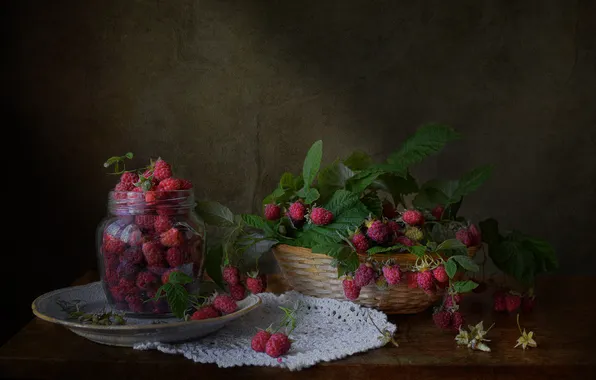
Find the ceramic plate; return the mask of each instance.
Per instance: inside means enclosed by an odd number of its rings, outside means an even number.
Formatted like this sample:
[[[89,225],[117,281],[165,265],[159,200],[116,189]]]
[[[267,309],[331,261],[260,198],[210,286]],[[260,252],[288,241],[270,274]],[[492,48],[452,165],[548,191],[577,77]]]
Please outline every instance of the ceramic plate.
[[[75,319],[68,319],[68,312],[64,311],[60,303],[79,303],[83,312],[93,313],[109,309],[103,288],[100,282],[95,282],[87,285],[71,287],[57,290],[47,293],[37,298],[32,305],[33,313],[38,317],[46,321],[63,325],[75,333],[97,343],[116,346],[132,346],[137,343],[154,342],[172,343],[196,339],[216,331],[220,329],[228,323],[256,309],[261,303],[261,299],[255,295],[250,295],[243,300],[238,302],[238,311],[221,317],[198,321],[181,321],[175,317],[154,319],[126,317],[126,324],[108,326],[84,324]]]

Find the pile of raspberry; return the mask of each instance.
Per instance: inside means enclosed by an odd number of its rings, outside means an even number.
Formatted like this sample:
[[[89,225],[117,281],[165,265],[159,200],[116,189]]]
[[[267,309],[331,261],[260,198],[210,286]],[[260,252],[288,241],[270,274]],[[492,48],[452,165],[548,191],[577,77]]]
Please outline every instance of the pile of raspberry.
[[[106,223],[102,236],[101,249],[101,257],[103,261],[103,280],[108,290],[108,296],[112,304],[118,309],[138,313],[151,313],[160,314],[170,312],[167,303],[163,298],[157,301],[150,301],[156,294],[158,288],[167,282],[171,271],[198,274],[199,263],[193,262],[193,252],[201,252],[202,238],[195,233],[176,226],[176,222],[188,222],[188,212],[183,216],[172,203],[180,199],[180,195],[173,191],[191,189],[192,185],[190,181],[173,177],[170,164],[159,159],[140,175],[133,172],[126,172],[121,175],[120,181],[115,187],[113,195],[117,199],[130,199],[141,194],[145,199],[139,214],[138,207],[128,213],[120,214]]]

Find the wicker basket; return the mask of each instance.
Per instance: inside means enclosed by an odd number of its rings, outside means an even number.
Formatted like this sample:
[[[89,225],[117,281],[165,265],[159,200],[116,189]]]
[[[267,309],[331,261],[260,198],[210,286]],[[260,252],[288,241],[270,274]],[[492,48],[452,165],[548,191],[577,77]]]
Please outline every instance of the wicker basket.
[[[273,248],[273,252],[287,282],[293,289],[303,294],[316,297],[346,300],[343,291],[342,282],[337,275],[337,269],[331,265],[333,260],[330,256],[312,253],[310,249],[285,245],[278,245]],[[405,279],[400,284],[381,290],[374,286],[367,286],[362,289],[359,298],[353,302],[380,310],[388,314],[411,314],[420,312],[428,308],[442,297],[443,291],[430,295],[418,288],[409,288]],[[412,265],[416,262],[417,256],[407,253],[373,255],[373,259],[381,261],[393,259],[402,267]],[[474,256],[478,248],[474,247],[467,250],[470,257]]]

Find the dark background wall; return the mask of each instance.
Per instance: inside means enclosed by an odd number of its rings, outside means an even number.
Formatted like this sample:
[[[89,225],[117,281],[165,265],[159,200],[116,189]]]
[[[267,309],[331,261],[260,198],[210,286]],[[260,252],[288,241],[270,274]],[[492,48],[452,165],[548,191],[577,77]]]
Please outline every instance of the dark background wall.
[[[5,15],[12,30],[12,70],[8,71],[10,87],[7,105],[20,139],[4,141],[21,152],[9,160],[15,179],[31,201],[18,213],[20,226],[36,223],[36,233],[24,228],[25,242],[11,248],[10,259],[36,273],[33,281],[23,280],[21,271],[11,270],[6,280],[16,284],[15,321],[31,316],[28,307],[33,296],[68,283],[94,264],[94,229],[105,213],[105,196],[115,178],[106,176],[101,165],[106,157],[130,151],[143,158],[160,155],[174,163],[179,173],[195,182],[197,198],[219,200],[238,212],[258,211],[261,198],[270,191],[283,170],[299,171],[305,152],[313,141],[323,138],[326,162],[362,148],[381,160],[421,123],[436,121],[452,125],[464,134],[465,140],[452,144],[442,155],[416,168],[420,178],[455,177],[478,164],[493,163],[496,167],[493,178],[464,204],[463,212],[475,221],[493,215],[507,228],[517,228],[549,239],[557,247],[562,273],[595,274],[591,224],[596,208],[596,3],[588,0],[530,1],[294,1],[91,0],[85,1],[19,1]]]

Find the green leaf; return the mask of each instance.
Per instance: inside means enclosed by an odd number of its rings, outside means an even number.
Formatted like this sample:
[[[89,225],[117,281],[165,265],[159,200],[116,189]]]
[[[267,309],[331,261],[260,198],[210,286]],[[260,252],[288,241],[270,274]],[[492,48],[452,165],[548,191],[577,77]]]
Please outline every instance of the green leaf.
[[[307,154],[303,165],[303,169],[304,189],[309,189],[313,182],[319,170],[322,158],[322,154],[323,144],[321,140],[318,140],[312,145]]]
[[[453,199],[458,200],[463,196],[467,195],[471,193],[480,187],[490,176],[492,172],[492,166],[487,165],[475,169],[465,174],[458,182],[457,188],[452,196]]]
[[[319,199],[320,195],[317,189],[313,188],[310,188],[306,193],[304,198],[305,198],[304,202],[306,203],[304,204],[310,204]]]
[[[194,279],[188,275],[182,272],[178,271],[172,271],[168,278],[168,283],[178,284],[183,285],[191,283],[195,280]]]
[[[339,189],[343,189],[346,185],[347,180],[353,176],[354,176],[354,172],[349,168],[337,160],[330,165],[321,170],[318,176],[317,183],[319,189],[322,197],[324,199],[328,198],[333,192]]]
[[[450,257],[445,263],[445,269],[448,276],[448,277],[452,279],[455,275],[457,271],[457,265],[454,260],[454,258],[455,256]]]
[[[360,200],[373,215],[378,217],[382,217],[382,204],[381,200],[375,192],[371,192],[364,195]]]
[[[368,254],[375,254],[389,252],[397,252],[405,250],[407,250],[407,246],[400,244],[399,244],[389,247],[382,247],[378,246],[370,248],[367,251]]]
[[[449,239],[442,242],[437,246],[436,251],[438,252],[446,250],[467,250],[466,246],[458,240],[456,239]]]
[[[345,190],[337,190],[332,196],[330,200],[325,204],[324,208],[333,213],[334,216],[337,217],[342,213],[352,208],[359,203],[359,195],[355,193]]]
[[[123,156],[129,159],[132,159],[134,156],[135,155],[131,152],[128,152]]]
[[[338,262],[338,278],[339,278],[347,274],[347,273],[351,273],[355,272],[359,265],[360,264],[359,259],[356,253],[352,252],[353,253],[344,260],[340,262]]]
[[[407,247],[407,248],[409,252],[419,257],[423,257],[426,252],[426,247],[422,245],[413,245],[415,246]]]
[[[464,255],[455,255],[450,257],[450,259],[452,259],[458,263],[461,267],[467,271],[477,272],[479,269],[478,265],[471,260],[468,256]]]
[[[197,212],[203,219],[207,223],[215,226],[224,227],[230,227],[235,225],[234,219],[234,215],[228,208],[217,202],[211,201],[203,201],[197,203]]]
[[[295,189],[294,186],[294,179],[292,173],[288,172],[285,172],[282,176],[279,183],[279,188],[283,190],[286,189]]]
[[[442,192],[436,188],[426,187],[423,186],[415,197],[412,202],[415,207],[425,209],[431,209],[438,205],[445,205],[448,201],[448,197]]]
[[[347,257],[350,253],[350,249],[347,245],[338,243],[319,243],[312,247],[312,253],[319,253],[327,255],[335,258],[342,259]]]
[[[473,290],[479,286],[476,282],[467,280],[469,281],[460,281],[453,283],[453,288],[455,292],[460,293],[467,293]]]
[[[498,222],[494,219],[490,218],[480,222],[479,224],[480,230],[481,228],[482,241],[490,245],[493,244],[497,244],[500,240],[499,230],[498,226]]]
[[[236,243],[237,248],[242,252],[242,260],[249,265],[254,265],[257,261],[264,253],[269,252],[272,247],[279,243],[278,240],[265,237],[264,234],[256,233],[242,235],[242,236]]]
[[[346,184],[346,189],[355,193],[360,193],[362,192],[377,180],[377,178],[385,173],[383,170],[373,169],[368,169],[355,174],[353,177],[349,178]]]
[[[249,226],[263,231],[267,237],[272,237],[276,235],[276,233],[269,224],[265,219],[259,216],[251,214],[242,214],[241,216],[242,220],[245,224]]]
[[[183,318],[186,310],[189,306],[189,299],[187,290],[182,285],[178,284],[174,284],[166,293],[166,297],[170,308],[173,314],[178,318]]]
[[[443,125],[433,124],[426,124],[417,130],[411,137],[407,139],[399,150],[391,154],[387,161],[393,168],[393,172],[405,172],[408,167],[416,163],[420,162],[425,158],[440,151],[448,142],[458,139],[460,135],[452,129]]]
[[[376,183],[381,189],[386,191],[390,193],[393,199],[395,204],[401,203],[401,198],[405,195],[418,192],[418,185],[415,178],[408,172],[407,172],[405,177],[398,176],[394,174],[384,174],[378,178]]]
[[[218,245],[210,248],[207,252],[205,260],[205,269],[210,278],[221,288],[224,288],[222,273],[222,269],[221,269],[223,257],[223,249],[222,245]]]
[[[523,242],[524,247],[534,253],[536,257],[536,259],[540,259],[544,264],[543,270],[540,272],[548,272],[552,271],[557,270],[559,266],[554,247],[547,242],[543,240],[536,238],[530,237],[526,237]]]
[[[357,171],[367,169],[373,162],[372,158],[366,153],[361,151],[355,151],[342,163],[353,171]]]

